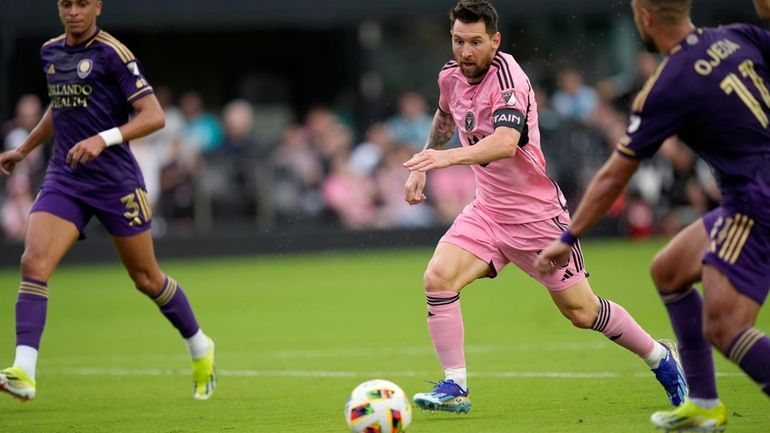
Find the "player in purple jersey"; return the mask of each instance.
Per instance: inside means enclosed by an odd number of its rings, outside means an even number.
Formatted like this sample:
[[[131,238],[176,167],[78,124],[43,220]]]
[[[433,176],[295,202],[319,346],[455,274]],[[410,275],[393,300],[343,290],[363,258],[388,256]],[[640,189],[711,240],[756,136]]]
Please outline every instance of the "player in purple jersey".
[[[45,43],[41,49],[42,69],[47,78],[50,104],[42,119],[19,148],[0,154],[0,171],[7,175],[34,149],[54,137],[54,149],[42,187],[30,213],[21,266],[22,279],[16,306],[16,356],[13,366],[0,371],[0,389],[21,400],[33,399],[36,393],[35,373],[40,342],[47,314],[48,280],[65,254],[78,239],[84,238],[83,232],[88,221],[95,216],[111,235],[115,248],[137,289],[152,299],[186,341],[192,360],[194,385],[193,398],[208,399],[215,388],[214,342],[202,332],[183,290],[171,277],[162,273],[156,261],[150,228],[151,212],[141,172],[130,150],[128,142],[162,128],[164,124],[163,112],[139,63],[129,49],[96,25],[96,19],[103,9],[101,0],[58,0],[58,12],[66,33]]]
[[[698,429],[702,431],[721,431],[726,423],[726,410],[718,397],[711,349],[712,345],[746,372],[761,388],[764,393],[770,395],[770,338],[753,326],[770,287],[770,166],[770,75],[767,55],[770,51],[770,32],[750,25],[739,24],[716,28],[696,28],[689,19],[690,0],[632,0],[632,7],[637,28],[645,45],[667,56],[634,101],[627,134],[618,145],[616,151],[594,177],[579,206],[568,231],[545,250],[537,262],[538,270],[546,274],[557,270],[556,264],[567,260],[571,245],[604,215],[644,158],[653,155],[667,137],[675,134],[711,165],[717,175],[722,195],[720,206],[680,232],[658,254],[652,262],[652,278],[666,307],[679,342],[679,347],[691,393],[684,405],[673,411],[656,412],[652,417],[653,424],[664,429]],[[703,298],[692,285],[699,281],[703,284]]]
[[[512,56],[499,50],[501,37],[497,29],[497,12],[487,0],[460,0],[450,12],[452,46],[455,60],[448,62],[439,73],[440,98],[427,147],[404,164],[411,172],[405,186],[405,200],[411,204],[420,204],[425,198],[426,171],[459,164],[470,165],[476,179],[476,197],[457,218],[438,244],[423,278],[428,307],[428,328],[445,376],[431,392],[418,393],[414,397],[415,404],[422,409],[468,413],[470,405],[463,341],[464,329],[460,305],[460,291],[477,278],[493,277],[510,262],[545,286],[559,311],[576,326],[599,332],[643,359],[663,386],[671,403],[678,406],[685,397],[686,384],[673,349],[652,339],[622,306],[594,294],[588,282],[579,244],[572,249],[573,262],[557,275],[540,277],[533,266],[538,252],[563,231],[569,221],[569,215],[559,188],[547,175],[541,149],[535,97],[527,76]],[[443,150],[455,132],[459,132],[463,147]]]

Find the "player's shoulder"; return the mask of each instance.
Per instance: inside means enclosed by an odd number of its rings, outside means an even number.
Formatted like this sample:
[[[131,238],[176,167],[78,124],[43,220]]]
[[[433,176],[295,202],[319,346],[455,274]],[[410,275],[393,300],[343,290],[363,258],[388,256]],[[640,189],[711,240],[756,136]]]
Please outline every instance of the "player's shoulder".
[[[62,34],[53,38],[49,39],[41,45],[41,50],[53,47],[62,45],[66,36],[66,34]]]
[[[439,72],[439,79],[442,79],[455,73],[459,72],[459,66],[455,60],[451,60],[444,64]]]
[[[96,35],[90,43],[93,47],[102,48],[106,55],[117,56],[123,64],[128,63],[135,60],[135,57],[131,50],[122,43],[116,38],[104,30],[100,29]]]
[[[516,88],[517,83],[524,74],[519,65],[515,60],[513,56],[507,53],[498,51],[495,55],[492,60],[490,72],[495,74],[497,79],[496,81],[499,85],[501,90],[510,90]]]

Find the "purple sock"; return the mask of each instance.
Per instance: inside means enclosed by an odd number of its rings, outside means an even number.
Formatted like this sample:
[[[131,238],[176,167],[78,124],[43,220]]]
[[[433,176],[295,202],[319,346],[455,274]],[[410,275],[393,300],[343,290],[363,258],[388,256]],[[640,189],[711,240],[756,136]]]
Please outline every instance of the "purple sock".
[[[23,277],[19,290],[16,306],[16,345],[21,347],[21,345],[39,349],[41,338],[45,325],[47,313],[48,290],[47,283],[27,277]]]
[[[765,394],[770,395],[770,339],[763,333],[757,329],[752,327],[737,336],[730,346],[727,351],[727,355],[731,360],[742,368],[755,382],[759,384]]]
[[[701,296],[695,288],[691,288],[683,294],[661,295],[666,307],[675,333],[678,341],[678,347],[685,374],[688,384],[690,397],[706,399],[714,399],[718,398],[716,386],[715,371],[711,346],[703,334],[703,304]]]
[[[166,276],[164,286],[159,295],[152,300],[159,306],[161,311],[164,315],[179,331],[183,338],[190,338],[200,329],[187,298],[182,288],[175,280],[170,277]]]

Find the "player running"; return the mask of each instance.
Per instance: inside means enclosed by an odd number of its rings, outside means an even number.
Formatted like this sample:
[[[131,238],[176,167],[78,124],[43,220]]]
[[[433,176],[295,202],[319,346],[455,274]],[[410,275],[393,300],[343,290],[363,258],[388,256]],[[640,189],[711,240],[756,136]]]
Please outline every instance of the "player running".
[[[41,190],[30,212],[21,269],[22,278],[16,308],[16,356],[13,366],[0,371],[0,389],[21,400],[34,399],[36,392],[36,368],[39,346],[47,315],[48,280],[65,254],[78,239],[83,239],[85,226],[94,215],[111,235],[117,252],[138,290],[150,297],[185,340],[192,358],[194,399],[209,399],[215,387],[214,342],[200,329],[183,289],[175,280],[161,272],[155,258],[150,228],[151,212],[142,174],[130,150],[128,142],[162,128],[164,124],[163,113],[140,64],[131,51],[112,36],[96,26],[96,19],[103,9],[101,0],[58,0],[58,12],[66,33],[45,43],[41,49],[42,70],[47,79],[50,104],[43,117],[22,145],[17,149],[0,154],[0,171],[7,175],[35,148],[53,137],[54,149]]]
[[[471,165],[477,184],[476,198],[464,210],[438,244],[424,276],[428,308],[428,328],[445,376],[432,391],[414,395],[415,404],[422,409],[468,413],[470,407],[463,339],[464,330],[460,306],[460,290],[479,277],[495,277],[507,263],[513,263],[548,289],[556,307],[577,327],[595,330],[639,356],[648,364],[664,388],[671,405],[679,405],[686,395],[687,386],[677,360],[675,347],[653,340],[620,305],[594,295],[588,283],[580,245],[576,242],[571,249],[571,261],[564,260],[557,274],[539,277],[534,266],[537,256],[550,240],[560,235],[570,221],[564,198],[557,185],[546,175],[544,158],[540,148],[536,100],[528,78],[511,55],[499,51],[501,36],[497,28],[497,12],[488,0],[460,0],[450,12],[451,37],[454,60],[446,63],[439,74],[440,99],[426,148],[404,164],[411,172],[405,186],[405,200],[414,205],[423,202],[427,171],[458,164]],[[443,150],[458,127],[463,147]]]
[[[653,425],[668,430],[722,431],[726,425],[727,411],[718,398],[711,345],[741,368],[760,386],[764,393],[770,395],[770,338],[753,326],[770,287],[770,171],[770,99],[767,55],[770,51],[770,32],[750,25],[738,24],[716,28],[696,28],[690,20],[690,0],[632,0],[632,7],[637,28],[645,45],[667,55],[657,71],[644,86],[634,102],[627,136],[618,144],[616,151],[594,177],[579,206],[568,231],[546,249],[536,264],[539,270],[547,273],[558,272],[558,265],[568,259],[573,244],[605,213],[644,158],[652,156],[667,137],[675,134],[712,166],[718,178],[722,197],[720,206],[683,230],[669,242],[653,261],[652,271],[653,279],[666,307],[677,337],[690,392],[685,404],[674,410],[657,412],[652,415]],[[703,283],[703,298],[692,286],[699,281]]]

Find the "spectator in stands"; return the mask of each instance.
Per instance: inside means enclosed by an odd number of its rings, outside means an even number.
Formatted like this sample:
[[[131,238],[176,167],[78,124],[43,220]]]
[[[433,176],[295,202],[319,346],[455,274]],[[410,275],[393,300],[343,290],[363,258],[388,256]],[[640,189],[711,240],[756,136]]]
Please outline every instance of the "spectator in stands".
[[[279,219],[288,220],[303,220],[320,215],[324,207],[323,200],[320,193],[320,186],[324,176],[324,169],[320,156],[312,145],[308,136],[308,128],[295,124],[286,128],[281,141],[271,157],[271,162],[274,176],[272,188],[272,195],[273,205]]]
[[[370,125],[366,132],[366,140],[355,147],[352,152],[350,159],[350,163],[353,169],[363,175],[372,176],[383,159],[384,155],[388,153],[393,146],[393,136],[390,127],[384,123],[378,122]]]
[[[583,76],[576,69],[566,68],[559,73],[558,82],[559,89],[553,94],[551,103],[554,108],[564,119],[568,119],[582,121],[588,121],[591,117],[596,106],[598,98],[595,90],[591,87],[584,84]]]
[[[434,222],[434,212],[432,206],[410,206],[404,199],[404,186],[409,174],[403,167],[403,161],[408,160],[415,152],[410,144],[399,143],[392,147],[384,154],[382,162],[374,175],[379,206],[376,226],[383,228],[390,228],[403,227],[410,228],[431,226]]]
[[[24,141],[35,126],[42,116],[42,108],[40,99],[36,95],[28,94],[20,97],[15,108],[15,117],[4,126],[8,131],[4,138],[4,150],[9,150],[18,148]],[[45,151],[42,145],[31,152],[15,169],[13,176],[22,176],[27,178],[28,188],[32,191],[36,191],[42,181],[42,177],[45,170]]]
[[[428,107],[424,98],[420,93],[413,91],[409,91],[402,94],[398,100],[398,112],[388,119],[387,123],[393,132],[393,137],[394,141],[410,144],[415,151],[421,151],[427,141],[430,131],[433,118],[428,112]]]
[[[222,144],[223,135],[220,123],[216,116],[205,111],[203,99],[197,91],[188,91],[181,96],[179,103],[181,109],[187,121],[185,132],[185,143],[184,147],[191,147],[193,151],[204,154],[213,151]],[[188,153],[187,148],[184,153]]]

